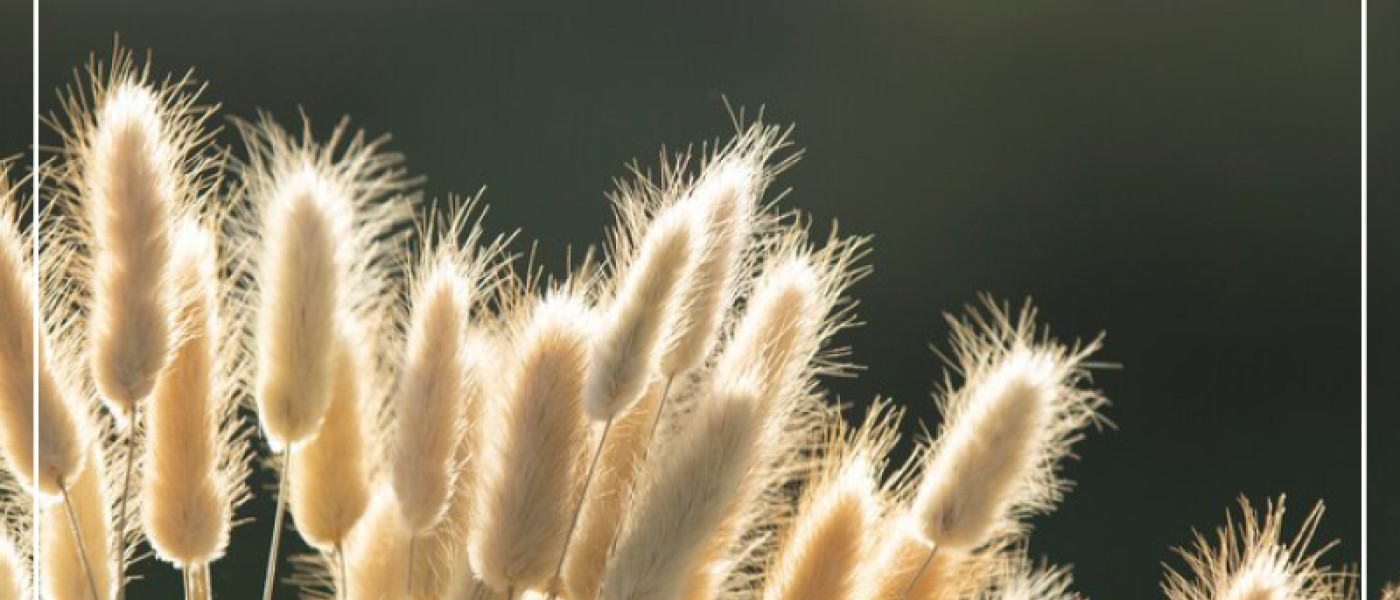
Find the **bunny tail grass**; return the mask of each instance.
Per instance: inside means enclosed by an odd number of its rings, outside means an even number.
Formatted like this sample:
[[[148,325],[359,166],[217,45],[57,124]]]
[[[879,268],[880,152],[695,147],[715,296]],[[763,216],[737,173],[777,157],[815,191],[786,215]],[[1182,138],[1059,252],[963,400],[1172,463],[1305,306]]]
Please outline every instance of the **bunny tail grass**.
[[[704,238],[703,223],[697,221],[698,211],[684,204],[669,207],[650,223],[600,330],[596,336],[584,394],[585,407],[591,418],[605,422],[593,452],[551,581],[560,577],[605,445],[618,415],[631,408],[644,394],[657,369],[667,339],[673,335],[683,292],[696,284],[691,279]]]
[[[1096,393],[1078,387],[1087,375],[1082,362],[1100,346],[1097,340],[1083,347],[1069,347],[1035,335],[1034,310],[1027,306],[1014,324],[1006,309],[987,301],[987,317],[973,310],[967,320],[953,322],[958,369],[965,378],[963,387],[940,401],[946,423],[933,446],[911,509],[911,521],[926,542],[937,546],[939,552],[966,555],[995,537],[1019,530],[1019,517],[1048,510],[1059,498],[1065,484],[1058,478],[1058,461],[1081,436],[1084,425],[1099,423],[1097,410],[1106,401]]]
[[[865,426],[849,434],[842,419],[836,417],[826,444],[825,469],[809,487],[798,505],[795,522],[791,526],[773,564],[768,566],[763,600],[843,600],[854,597],[860,586],[860,567],[876,549],[876,532],[891,503],[891,493],[881,481],[881,472],[890,450],[898,439],[896,428],[899,413],[889,410],[887,404],[878,401],[870,408]]]
[[[772,176],[782,165],[769,169],[766,164],[775,152],[785,144],[779,128],[755,124],[739,134],[728,146],[709,159],[680,203],[692,206],[703,225],[705,243],[694,273],[684,291],[674,340],[662,358],[661,372],[668,377],[680,377],[703,363],[715,346],[726,314],[737,296],[740,279],[746,269],[751,238],[765,228],[758,212],[759,199]]]
[[[1082,600],[1082,596],[1069,590],[1073,582],[1069,569],[1061,567],[1052,567],[1042,564],[1037,566],[1024,555],[1024,548],[1015,551],[1003,560],[1003,564],[985,588],[977,596],[977,600]]]
[[[102,463],[95,449],[86,457],[86,467],[80,470],[72,481],[63,481],[61,487],[62,501],[42,507],[38,561],[45,595],[50,598],[104,600],[110,598],[117,585],[119,559],[113,555],[113,530],[100,470]]]
[[[267,207],[258,310],[258,408],[263,427],[274,448],[281,450],[313,436],[330,401],[331,348],[337,317],[342,306],[340,286],[346,267],[336,247],[346,235],[346,202],[333,187],[328,186],[315,171],[309,169],[286,179]]]
[[[622,275],[618,289],[595,337],[584,395],[584,404],[590,418],[606,422],[631,406],[644,392],[656,372],[675,322],[681,293],[687,286],[704,239],[703,223],[697,222],[696,211],[682,204],[666,208],[646,226],[646,230]]]
[[[1218,530],[1214,541],[1198,533],[1192,550],[1177,550],[1187,564],[1187,572],[1181,573],[1169,568],[1163,588],[1169,600],[1340,600],[1351,596],[1349,576],[1318,563],[1320,558],[1335,542],[1313,548],[1313,540],[1324,508],[1320,502],[1306,516],[1291,540],[1283,538],[1284,497],[1266,503],[1261,515],[1244,497],[1239,501],[1242,518],[1238,524],[1227,514],[1226,526]]]
[[[34,272],[30,266],[31,240],[18,230],[21,202],[7,183],[0,182],[0,191],[4,196],[0,205],[0,313],[8,316],[0,322],[0,447],[11,470],[25,486],[51,501],[60,494],[60,482],[72,480],[83,465],[83,439],[68,398],[47,359],[47,336],[35,332],[32,276]],[[38,382],[37,403],[34,384],[36,371]]]
[[[799,223],[780,233],[767,256],[744,313],[715,365],[715,381],[734,381],[752,378],[758,380],[760,397],[779,404],[803,393],[814,375],[842,375],[846,368],[834,360],[837,356],[822,356],[823,347],[836,332],[851,325],[851,305],[842,303],[847,288],[868,273],[868,268],[855,265],[866,253],[864,238],[841,238],[834,229],[825,247],[814,250],[808,241],[805,226]]]
[[[414,293],[404,388],[397,398],[397,436],[391,480],[403,521],[410,533],[407,551],[406,598],[413,596],[414,550],[418,537],[438,524],[448,509],[456,473],[454,458],[461,434],[461,410],[465,401],[464,340],[472,290],[452,262],[442,261],[430,266]]]
[[[324,143],[314,141],[306,121],[299,137],[285,131],[265,114],[256,123],[235,121],[249,153],[248,161],[237,166],[249,200],[232,224],[230,235],[253,240],[245,279],[251,290],[257,378],[255,385],[260,421],[271,444],[278,450],[313,437],[330,403],[334,329],[349,313],[369,326],[379,325],[367,313],[386,301],[396,265],[403,260],[405,227],[411,215],[407,202],[390,201],[391,197],[415,183],[401,170],[401,156],[381,151],[386,138],[367,141],[362,131],[350,135],[347,122],[341,122]]]
[[[476,291],[456,263],[443,254],[443,258],[427,265],[413,293],[413,304],[402,390],[396,397],[397,432],[391,475],[404,523],[415,536],[426,533],[442,519],[450,502],[456,470],[453,459],[462,431],[461,415],[466,399],[466,323]]]
[[[416,600],[437,600],[448,597],[466,599],[479,592],[486,592],[463,562],[465,554],[451,527],[452,514],[428,535],[413,536],[402,520],[394,493],[388,489],[376,489],[363,518],[351,533],[344,547],[344,571],[346,578],[339,597],[354,600],[402,600],[409,584],[405,558],[411,540],[414,546],[411,599]],[[498,595],[487,593],[483,597],[495,599]]]
[[[878,531],[883,535],[877,542],[878,547],[861,569],[858,590],[852,598],[859,600],[950,600],[965,598],[983,588],[998,567],[1001,559],[993,549],[966,556],[943,552],[937,552],[906,527],[900,514],[893,514]]]
[[[699,405],[692,421],[654,469],[645,470],[648,479],[640,490],[603,581],[600,597],[606,600],[660,600],[680,597],[697,572],[711,567],[704,562],[740,507],[752,498],[754,472],[764,467],[769,435],[764,407],[753,392],[721,391]]]
[[[233,504],[232,493],[220,473],[221,446],[228,440],[222,438],[220,426],[224,416],[217,379],[217,346],[220,335],[217,310],[219,300],[217,251],[212,233],[194,221],[177,222],[173,239],[176,251],[172,269],[173,289],[180,299],[178,315],[181,334],[143,414],[147,420],[141,508],[147,537],[161,559],[182,567],[204,564],[219,558],[227,545]]]
[[[604,568],[627,509],[639,465],[645,453],[645,445],[664,393],[662,384],[654,382],[640,401],[612,423],[612,430],[603,444],[592,490],[583,499],[579,528],[570,544],[562,585],[568,598],[595,598],[602,579]]]
[[[588,367],[592,317],[580,298],[566,290],[554,290],[532,307],[526,307],[513,325],[512,373],[505,399],[486,409],[477,473],[479,485],[473,520],[476,525],[470,541],[471,567],[482,580],[499,591],[511,586],[534,587],[549,585],[554,566],[564,545],[572,507],[576,501],[583,461],[588,452],[587,423],[583,407],[584,380]]]
[[[365,346],[362,338],[342,327],[334,352],[332,395],[331,405],[316,436],[291,453],[292,473],[286,481],[291,487],[289,503],[294,522],[303,539],[321,551],[332,551],[341,545],[364,513],[369,501],[367,462],[367,433],[363,421],[362,378],[367,368],[360,349]]]

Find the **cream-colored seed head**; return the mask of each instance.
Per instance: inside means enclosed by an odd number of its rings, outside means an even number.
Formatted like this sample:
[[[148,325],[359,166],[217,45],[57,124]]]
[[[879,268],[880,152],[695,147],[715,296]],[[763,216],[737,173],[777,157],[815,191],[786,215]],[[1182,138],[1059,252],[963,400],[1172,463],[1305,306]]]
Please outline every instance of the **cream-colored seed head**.
[[[179,565],[206,564],[221,555],[227,544],[232,508],[228,490],[220,483],[219,469],[221,404],[216,385],[217,344],[221,334],[218,324],[218,258],[213,235],[195,222],[180,222],[175,229],[175,259],[172,265],[172,287],[180,301],[178,313],[181,335],[148,403],[141,509],[146,533],[160,558]]]
[[[865,425],[850,433],[841,418],[835,416],[823,448],[825,455],[821,472],[804,494],[775,559],[766,568],[763,600],[845,600],[855,598],[862,588],[863,569],[875,554],[881,537],[879,531],[896,488],[906,479],[899,473],[890,484],[881,483],[880,470],[897,439],[896,426],[900,413],[888,410],[887,405],[878,401],[870,408]]]
[[[628,500],[640,467],[639,463],[649,440],[650,428],[656,416],[664,386],[661,382],[654,382],[642,399],[615,422],[603,448],[594,482],[583,502],[579,526],[570,547],[563,575],[567,598],[594,598],[601,584],[609,553],[628,509]]]
[[[852,465],[852,469],[815,492],[813,499],[799,514],[792,537],[769,576],[770,584],[765,591],[766,600],[839,600],[851,597],[855,591],[857,568],[870,549],[868,534],[875,530],[881,515],[876,495],[878,487],[858,465]]]
[[[902,526],[897,515],[877,529],[882,535],[877,541],[877,548],[862,567],[855,600],[954,600],[968,598],[984,588],[1003,562],[997,552],[981,552],[970,555],[937,552],[927,566],[930,548],[917,534]]]
[[[115,589],[119,562],[113,554],[113,528],[108,500],[102,483],[101,462],[97,450],[89,451],[85,463],[91,467],[82,469],[68,487],[69,506],[77,523],[100,598],[92,598],[87,574],[84,569],[63,503],[51,504],[43,507],[37,558],[45,597],[55,600],[110,600]]]
[[[1331,545],[1314,548],[1312,542],[1323,512],[1320,502],[1305,518],[1297,533],[1290,539],[1283,537],[1284,500],[1281,496],[1276,503],[1272,501],[1261,511],[1256,511],[1246,499],[1240,499],[1241,519],[1237,525],[1232,518],[1218,531],[1214,541],[1198,533],[1193,549],[1178,551],[1186,560],[1188,568],[1186,574],[1169,569],[1164,587],[1168,600],[1341,600],[1350,594],[1347,575],[1319,564],[1320,557]]]
[[[410,534],[401,521],[393,494],[386,490],[380,490],[372,499],[360,525],[352,533],[344,550],[349,579],[349,592],[353,600],[401,600],[405,589],[406,564],[404,558]]]
[[[82,467],[83,443],[75,416],[47,360],[45,336],[35,337],[32,271],[29,265],[30,255],[27,238],[18,231],[17,209],[20,202],[12,196],[8,185],[0,184],[4,197],[0,199],[0,314],[8,316],[0,322],[0,446],[11,470],[25,486],[50,499],[59,495],[61,482],[70,481]],[[38,361],[38,396],[35,392],[36,357]],[[36,456],[35,425],[39,433]]]
[[[1006,307],[987,301],[988,315],[973,311],[965,320],[949,320],[954,329],[956,371],[964,375],[964,384],[940,400],[945,422],[929,454],[907,523],[928,543],[934,544],[940,553],[968,553],[997,538],[1019,531],[1024,516],[1050,510],[1061,495],[1065,484],[1058,474],[1059,462],[1081,436],[1084,426],[1102,422],[1097,411],[1106,401],[1099,393],[1079,387],[1087,374],[1082,361],[1100,348],[1097,340],[1083,346],[1067,347],[1035,334],[1034,311],[1028,305],[1014,323]]]
[[[742,266],[743,256],[752,232],[752,220],[761,170],[740,159],[720,161],[708,169],[684,203],[693,205],[703,222],[705,243],[693,275],[684,287],[677,322],[675,339],[662,358],[661,371],[666,376],[678,376],[701,363],[714,347],[726,311],[734,295],[735,281]]]
[[[1024,549],[1016,549],[1001,561],[1001,566],[977,597],[977,600],[1082,600],[1082,596],[1069,590],[1073,580],[1067,568],[1042,565],[1038,566],[1026,557]]]
[[[290,509],[298,531],[307,542],[324,551],[332,551],[341,545],[364,513],[369,501],[366,444],[369,438],[363,423],[362,379],[367,368],[360,356],[360,337],[342,332],[334,348],[332,399],[325,418],[316,436],[292,453],[289,480],[291,486]]]
[[[697,222],[695,209],[683,204],[669,207],[650,223],[595,338],[585,391],[584,402],[590,418],[605,421],[619,414],[640,398],[655,375],[676,319],[682,292],[689,283],[704,237],[703,224]]]
[[[416,291],[408,341],[407,360],[403,375],[403,388],[397,396],[397,435],[392,470],[392,481],[404,523],[415,536],[425,533],[441,520],[448,507],[456,474],[455,456],[462,429],[461,417],[467,397],[465,342],[466,324],[471,302],[469,286],[452,262],[440,262],[431,267]]]
[[[264,231],[259,288],[261,293],[256,336],[258,368],[257,400],[261,424],[274,447],[279,449],[305,441],[315,433],[330,403],[332,344],[338,315],[341,309],[341,281],[347,269],[336,248],[346,237],[347,199],[310,167],[285,180],[277,189],[275,198],[269,199],[263,222]]]
[[[927,540],[937,545],[940,552],[968,553],[988,540],[1015,500],[1017,486],[1027,485],[1039,456],[1040,446],[1048,441],[1047,421],[1051,419],[1057,386],[1049,360],[1025,348],[1019,348],[1006,357],[987,379],[969,391],[971,398],[960,418],[949,425],[928,467],[913,507],[913,514]]]
[[[470,543],[471,565],[480,578],[498,591],[514,585],[519,589],[547,585],[563,548],[586,457],[588,432],[583,406],[584,380],[588,368],[591,325],[590,313],[578,298],[563,292],[552,292],[535,306],[522,330],[514,336],[513,362],[507,395],[486,408],[477,473],[478,480],[475,527]]]
[[[98,109],[84,168],[82,193],[89,209],[95,248],[93,271],[94,282],[91,333],[93,378],[104,400],[122,422],[129,418],[137,401],[149,395],[168,358],[172,328],[167,282],[173,209],[179,201],[180,181],[178,171],[182,157],[170,137],[162,102],[156,91],[146,84],[128,81],[110,88]]]
[[[818,269],[805,255],[776,256],[776,263],[765,267],[764,273],[755,285],[755,291],[717,367],[717,380],[724,381],[750,377],[759,381],[761,397],[776,401],[798,390],[809,362],[818,349],[822,324],[830,308]]]
[[[723,392],[701,403],[687,428],[647,474],[649,480],[644,482],[603,582],[601,598],[605,600],[667,600],[680,597],[699,573],[711,570],[707,559],[713,555],[717,540],[725,539],[732,516],[741,511],[753,486],[748,481],[763,464],[766,420],[760,401],[750,392]]]
[[[447,595],[452,590],[475,592],[481,587],[464,559],[464,552],[458,533],[463,524],[454,520],[460,514],[451,514],[425,535],[414,536],[402,520],[395,494],[387,488],[375,491],[361,521],[353,530],[344,545],[346,565],[349,575],[349,600],[403,600],[408,566],[405,559],[411,539],[414,544],[412,600],[440,600],[444,598],[472,598],[476,596]],[[482,588],[483,599],[490,600],[504,597]]]

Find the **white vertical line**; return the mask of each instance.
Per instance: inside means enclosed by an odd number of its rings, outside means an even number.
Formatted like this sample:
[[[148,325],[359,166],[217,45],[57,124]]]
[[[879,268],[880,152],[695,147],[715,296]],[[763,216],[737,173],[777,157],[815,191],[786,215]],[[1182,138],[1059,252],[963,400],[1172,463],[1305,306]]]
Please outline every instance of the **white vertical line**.
[[[1369,583],[1366,577],[1366,569],[1368,553],[1368,506],[1367,491],[1368,465],[1367,432],[1368,412],[1367,408],[1368,396],[1368,336],[1367,332],[1368,320],[1367,308],[1368,280],[1367,226],[1368,176],[1368,110],[1367,87],[1368,54],[1367,45],[1367,0],[1362,0],[1361,7],[1361,381],[1362,385],[1361,430],[1361,514],[1362,518],[1360,575],[1362,588],[1359,594],[1364,597],[1367,592],[1366,587]]]
[[[32,0],[32,35],[31,142],[30,202],[32,214],[31,221],[32,267],[31,271],[33,300],[32,318],[33,322],[31,347],[34,354],[33,369],[32,452],[32,473],[38,473],[38,434],[38,385],[39,363],[38,348],[40,327],[42,323],[39,290],[39,242],[40,238],[39,152],[39,0]],[[40,524],[37,488],[31,501],[31,569],[31,595],[38,600],[39,586],[37,551]]]

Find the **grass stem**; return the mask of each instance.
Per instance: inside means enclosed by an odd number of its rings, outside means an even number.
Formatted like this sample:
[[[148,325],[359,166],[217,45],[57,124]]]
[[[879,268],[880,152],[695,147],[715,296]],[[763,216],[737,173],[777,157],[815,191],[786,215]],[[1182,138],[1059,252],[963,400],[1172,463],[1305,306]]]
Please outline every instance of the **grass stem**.
[[[67,486],[60,480],[59,487],[63,497],[64,508],[72,535],[75,541],[78,550],[80,562],[86,574],[93,600],[101,600],[88,556],[88,552],[71,502]]]
[[[274,526],[269,555],[263,595],[263,600],[271,600],[274,588],[279,547],[286,505],[286,493],[290,467],[290,448],[285,448],[283,454],[283,466],[278,485],[277,502],[274,522]]]
[[[610,417],[605,423],[585,477],[578,501],[572,516],[570,525],[553,576],[550,581],[551,590],[549,596],[549,600],[556,600],[560,584],[560,579],[570,546],[580,520],[582,509],[596,472],[603,451],[613,425],[614,419]]]
[[[901,599],[907,600],[910,594],[914,589],[933,561],[938,551],[938,547],[935,546],[930,549],[926,558],[920,567],[904,590],[901,595]]]

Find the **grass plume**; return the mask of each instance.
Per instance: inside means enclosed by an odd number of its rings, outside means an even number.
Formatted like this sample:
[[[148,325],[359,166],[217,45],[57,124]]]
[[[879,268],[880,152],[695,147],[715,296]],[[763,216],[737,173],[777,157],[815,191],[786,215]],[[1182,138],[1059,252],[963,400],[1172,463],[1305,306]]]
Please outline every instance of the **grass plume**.
[[[576,502],[583,461],[587,453],[587,427],[583,404],[585,378],[588,372],[590,337],[594,330],[593,317],[576,292],[563,288],[552,291],[525,311],[513,325],[510,381],[504,396],[487,405],[483,425],[490,434],[484,437],[477,466],[478,483],[475,526],[470,543],[471,565],[481,579],[498,591],[547,586],[565,542],[570,514]]]

